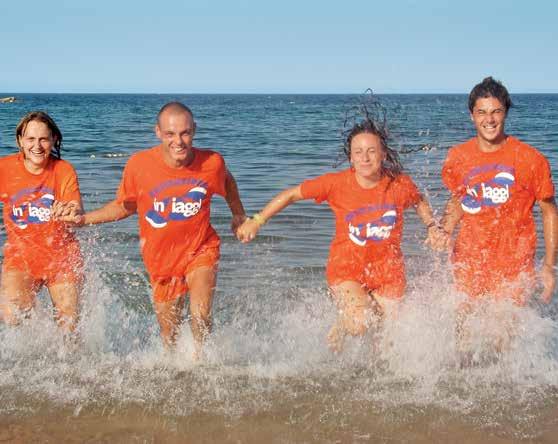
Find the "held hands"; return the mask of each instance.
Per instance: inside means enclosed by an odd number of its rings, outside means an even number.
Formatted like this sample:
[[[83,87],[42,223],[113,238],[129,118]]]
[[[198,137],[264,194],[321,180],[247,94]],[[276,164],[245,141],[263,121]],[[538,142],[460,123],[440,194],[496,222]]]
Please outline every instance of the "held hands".
[[[544,264],[540,271],[540,278],[544,287],[541,297],[544,303],[550,303],[554,291],[556,286],[556,279],[554,269],[554,267],[550,265]]]
[[[248,219],[246,215],[244,214],[234,214],[231,221],[231,231],[236,235],[234,236],[238,236],[237,233],[240,226]]]
[[[84,215],[80,204],[76,201],[63,202],[59,201],[54,201],[51,208],[51,218],[55,221],[63,222],[71,224],[80,226],[84,224]]]
[[[243,243],[247,243],[253,240],[258,232],[262,224],[253,218],[247,218],[244,222],[238,229],[236,232],[236,235],[239,241]]]
[[[425,243],[431,247],[435,251],[439,252],[446,251],[450,248],[451,242],[451,238],[450,234],[445,231],[442,227],[437,224],[427,226],[428,233],[426,241]]]

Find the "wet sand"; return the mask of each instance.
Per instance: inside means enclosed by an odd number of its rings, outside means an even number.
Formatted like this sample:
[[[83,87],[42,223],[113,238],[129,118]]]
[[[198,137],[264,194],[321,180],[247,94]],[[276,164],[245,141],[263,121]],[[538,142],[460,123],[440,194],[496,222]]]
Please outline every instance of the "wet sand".
[[[257,401],[247,399],[246,404],[253,407],[222,413],[217,412],[224,407],[215,401],[181,415],[165,413],[165,403],[153,406],[142,403],[105,402],[102,406],[61,406],[49,401],[32,401],[27,397],[24,410],[21,402],[13,413],[3,413],[0,417],[0,443],[255,443],[352,443],[367,442],[390,443],[449,443],[453,442],[477,444],[524,443],[555,443],[558,435],[558,399],[528,406],[508,405],[483,405],[469,412],[462,412],[428,406],[400,405],[390,407],[366,400],[354,400],[354,395],[347,396],[342,393],[320,392],[324,384],[310,385],[306,382],[300,391],[283,394],[276,387]],[[210,413],[213,406],[216,413]]]
[[[0,418],[0,442],[13,443],[49,442],[54,443],[139,443],[204,443],[260,443],[264,442],[287,443],[319,442],[324,443],[368,442],[403,443],[441,443],[458,442],[475,444],[524,443],[555,443],[558,435],[557,410],[549,413],[542,424],[537,424],[532,436],[516,436],[501,427],[490,430],[478,429],[473,422],[440,412],[416,413],[396,421],[388,415],[371,412],[352,415],[340,424],[336,421],[328,421],[326,412],[302,406],[297,409],[277,409],[272,412],[247,414],[234,418],[201,413],[183,417],[169,417],[152,412],[148,412],[138,407],[115,412],[85,411],[76,416],[70,410],[46,411],[32,416],[4,415]]]

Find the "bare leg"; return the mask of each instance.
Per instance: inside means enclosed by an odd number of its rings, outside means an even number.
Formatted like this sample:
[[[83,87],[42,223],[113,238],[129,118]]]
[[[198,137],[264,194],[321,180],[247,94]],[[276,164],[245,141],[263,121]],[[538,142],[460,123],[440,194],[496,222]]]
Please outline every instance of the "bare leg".
[[[0,286],[0,308],[3,313],[3,317],[6,324],[14,326],[19,324],[22,316],[27,316],[35,304],[36,296],[38,289],[38,282],[28,274],[24,272],[15,270],[4,270],[2,274]]]
[[[458,308],[456,318],[456,348],[460,363],[460,367],[464,368],[472,366],[473,354],[471,347],[471,336],[470,327],[467,327],[466,324],[473,310],[470,302],[466,301],[461,304]]]
[[[173,300],[166,302],[154,302],[154,308],[160,328],[160,333],[163,344],[167,349],[172,349],[175,345],[177,336],[183,319],[184,296],[181,296]]]
[[[202,266],[193,270],[188,274],[187,278],[190,294],[190,301],[191,329],[195,345],[194,358],[199,359],[201,355],[202,348],[205,341],[211,330],[211,312],[213,296],[216,284],[216,279],[217,271],[215,267]]]
[[[358,282],[354,281],[346,281],[332,287],[333,296],[338,308],[338,316],[328,335],[328,345],[332,351],[337,352],[342,350],[344,338],[348,335],[355,336],[363,336],[367,331],[375,318],[382,318],[382,310],[368,292],[369,291]]]
[[[49,293],[54,307],[54,317],[56,322],[68,337],[72,337],[76,329],[78,321],[79,293],[79,286],[75,283],[68,282],[66,283],[59,283],[48,286]]]
[[[343,346],[345,338],[347,334],[340,316],[339,315],[333,325],[329,331],[327,336],[327,340],[328,346],[333,353],[339,353],[343,350]]]

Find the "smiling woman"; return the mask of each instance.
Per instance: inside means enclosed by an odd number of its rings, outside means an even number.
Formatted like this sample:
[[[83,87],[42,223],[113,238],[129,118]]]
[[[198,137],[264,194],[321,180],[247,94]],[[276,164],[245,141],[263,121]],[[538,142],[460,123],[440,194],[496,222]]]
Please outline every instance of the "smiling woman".
[[[0,197],[4,205],[4,222],[8,239],[4,247],[0,295],[0,309],[7,324],[15,325],[29,315],[35,303],[36,296],[42,285],[48,288],[54,307],[56,320],[66,333],[74,333],[78,317],[78,295],[82,277],[82,260],[78,241],[64,223],[53,220],[52,211],[59,201],[66,202],[69,208],[81,210],[81,198],[76,173],[70,164],[60,159],[62,135],[57,125],[50,116],[42,112],[31,112],[20,121],[16,129],[16,139],[20,152],[0,159]]]
[[[20,128],[25,125],[19,125],[21,134],[17,136],[18,143],[23,154],[23,161],[27,170],[33,174],[40,174],[44,169],[48,163],[55,142],[60,144],[60,137],[53,135],[51,130],[44,122],[33,120],[28,122],[25,128]]]
[[[363,337],[371,326],[379,327],[385,317],[394,318],[405,291],[406,281],[403,256],[401,249],[404,210],[413,207],[427,228],[429,239],[444,236],[435,221],[429,204],[408,175],[403,174],[397,153],[387,145],[387,128],[366,113],[363,120],[354,124],[347,134],[344,143],[344,153],[350,164],[349,169],[307,180],[301,184],[283,191],[268,203],[261,212],[245,222],[238,231],[238,238],[245,243],[251,241],[265,222],[292,203],[306,199],[314,199],[317,203],[328,202],[336,217],[336,234],[331,246],[326,272],[327,281],[333,298],[338,308],[338,316],[328,335],[329,347],[336,352],[341,351],[346,335]]]

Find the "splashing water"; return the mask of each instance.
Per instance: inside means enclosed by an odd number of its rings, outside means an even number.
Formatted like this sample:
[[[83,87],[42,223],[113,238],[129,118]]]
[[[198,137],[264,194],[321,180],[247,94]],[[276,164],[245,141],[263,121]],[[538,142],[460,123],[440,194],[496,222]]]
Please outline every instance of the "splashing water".
[[[3,416],[23,415],[27,418],[46,418],[45,412],[72,410],[75,418],[85,417],[142,416],[171,419],[179,429],[198,417],[212,419],[214,429],[224,423],[249,425],[256,414],[262,419],[319,436],[326,429],[336,430],[333,436],[365,439],[384,429],[402,430],[411,424],[422,424],[422,434],[429,428],[458,432],[463,422],[480,435],[486,431],[516,439],[538,438],[545,415],[547,409],[555,410],[558,373],[556,321],[541,315],[537,307],[518,308],[504,304],[488,304],[482,315],[471,320],[475,332],[472,350],[480,356],[490,352],[491,336],[502,333],[501,319],[514,319],[517,333],[506,350],[467,368],[460,368],[455,339],[455,312],[463,297],[453,292],[449,281],[434,277],[447,276],[440,268],[410,279],[410,288],[396,319],[386,320],[382,335],[370,333],[361,339],[350,339],[341,355],[334,355],[327,349],[325,337],[336,313],[318,274],[307,276],[302,283],[285,284],[285,270],[274,269],[263,286],[250,282],[242,292],[217,295],[215,307],[215,327],[202,364],[191,362],[192,339],[188,328],[184,328],[175,353],[165,353],[160,344],[155,319],[148,305],[141,310],[128,308],[99,276],[90,259],[80,327],[81,343],[78,350],[68,350],[50,316],[48,304],[39,304],[33,318],[17,329],[0,328],[0,407]],[[273,266],[269,253],[262,247],[254,277]]]

